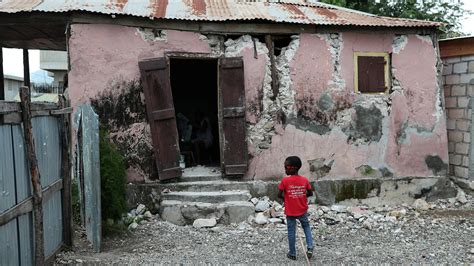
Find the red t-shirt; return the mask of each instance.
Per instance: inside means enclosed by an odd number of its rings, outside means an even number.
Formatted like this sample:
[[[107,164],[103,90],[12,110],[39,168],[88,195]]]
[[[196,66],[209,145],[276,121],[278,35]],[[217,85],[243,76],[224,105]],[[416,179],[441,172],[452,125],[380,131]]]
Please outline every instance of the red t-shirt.
[[[306,194],[307,190],[312,190],[311,186],[307,178],[297,175],[294,175],[283,178],[278,187],[280,190],[284,191],[284,195],[285,213],[288,216],[300,216],[306,213],[308,209],[307,198]]]

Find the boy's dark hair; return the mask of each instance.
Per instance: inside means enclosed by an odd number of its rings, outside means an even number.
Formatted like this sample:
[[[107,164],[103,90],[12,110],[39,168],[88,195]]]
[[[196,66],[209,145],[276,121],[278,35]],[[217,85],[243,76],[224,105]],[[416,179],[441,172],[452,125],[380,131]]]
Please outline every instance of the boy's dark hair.
[[[292,166],[298,169],[299,170],[301,168],[302,164],[301,159],[297,156],[290,156],[286,158],[285,162],[290,166]]]

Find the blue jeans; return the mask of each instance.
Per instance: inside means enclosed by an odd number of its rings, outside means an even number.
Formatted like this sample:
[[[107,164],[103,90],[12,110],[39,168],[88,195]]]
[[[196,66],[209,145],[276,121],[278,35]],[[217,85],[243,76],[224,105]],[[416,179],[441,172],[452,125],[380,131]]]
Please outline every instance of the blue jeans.
[[[313,244],[312,235],[307,213],[297,217],[293,216],[287,216],[288,241],[289,243],[289,255],[294,256],[296,256],[296,222],[297,218],[300,221],[303,228],[306,240],[308,250],[309,249],[313,249]]]

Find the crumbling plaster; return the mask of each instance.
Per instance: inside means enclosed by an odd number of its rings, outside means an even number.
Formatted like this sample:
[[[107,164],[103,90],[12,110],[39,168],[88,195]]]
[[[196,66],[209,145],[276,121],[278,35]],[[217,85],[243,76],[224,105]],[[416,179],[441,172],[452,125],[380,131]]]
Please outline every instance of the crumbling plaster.
[[[273,95],[270,56],[266,45],[249,35],[224,40],[223,36],[202,35],[197,33],[174,31],[153,31],[113,25],[83,25],[73,24],[69,47],[71,67],[69,95],[74,106],[98,97],[105,90],[122,90],[109,85],[117,80],[127,81],[139,80],[139,60],[163,56],[165,52],[209,53],[213,56],[242,56],[244,61],[246,113],[250,160],[246,179],[268,179],[280,177],[283,173],[283,159],[289,155],[299,155],[304,161],[301,173],[312,178],[328,179],[362,177],[360,168],[369,173],[376,171],[381,176],[432,176],[436,174],[427,165],[426,158],[439,158],[441,162],[447,162],[447,144],[445,118],[440,104],[436,50],[429,36],[350,32],[327,34],[302,34],[293,36],[290,42],[275,59],[279,87],[277,95]],[[387,95],[367,95],[354,93],[354,67],[353,52],[391,52],[393,89]],[[139,170],[132,173],[128,173],[135,179],[146,174]],[[135,131],[124,127],[120,132]],[[134,124],[131,128],[144,128]]]

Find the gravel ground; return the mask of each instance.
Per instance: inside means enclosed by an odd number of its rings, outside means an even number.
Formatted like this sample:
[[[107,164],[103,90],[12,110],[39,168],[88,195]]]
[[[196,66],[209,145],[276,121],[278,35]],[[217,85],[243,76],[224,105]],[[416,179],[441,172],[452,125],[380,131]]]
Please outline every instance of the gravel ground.
[[[419,210],[407,205],[393,207],[371,208],[364,206],[353,207],[352,212],[344,206],[322,207],[310,206],[313,236],[315,240],[315,252],[310,264],[361,263],[411,263],[448,264],[474,263],[474,206],[472,197],[468,197],[468,201],[462,204],[452,201],[440,201],[430,206],[429,210]],[[119,236],[104,238],[103,243],[103,252],[97,254],[90,251],[85,243],[83,233],[77,233],[73,250],[60,253],[55,261],[59,264],[69,263],[120,264],[150,264],[154,263],[175,264],[305,264],[305,258],[298,240],[297,244],[298,252],[297,262],[286,259],[287,247],[286,225],[280,224],[259,225],[244,223],[235,225],[198,229],[191,226],[176,226],[153,216],[151,220],[145,221],[135,230]]]

